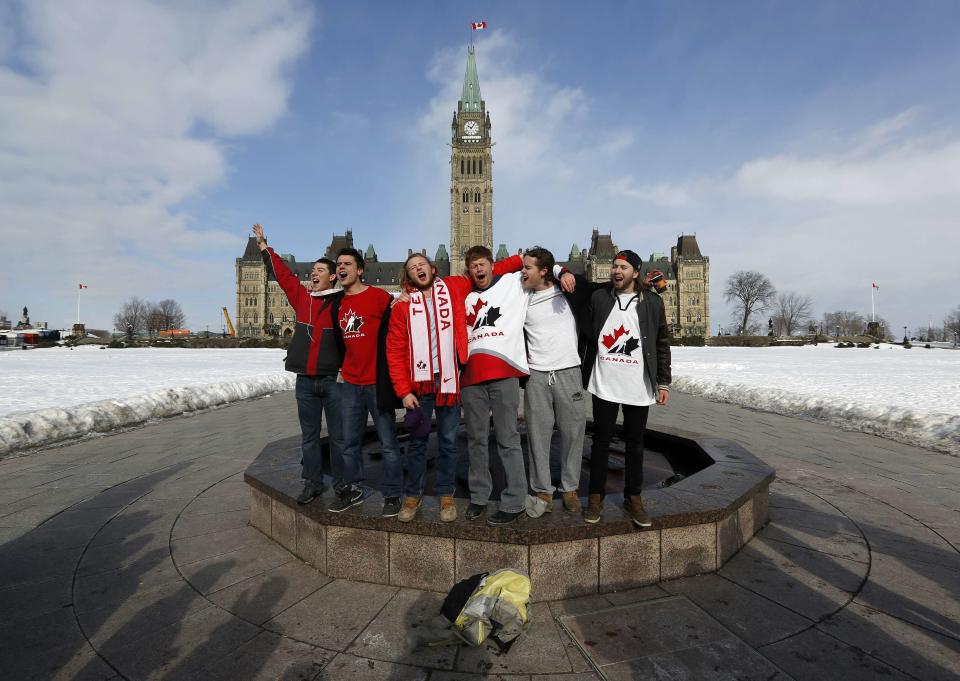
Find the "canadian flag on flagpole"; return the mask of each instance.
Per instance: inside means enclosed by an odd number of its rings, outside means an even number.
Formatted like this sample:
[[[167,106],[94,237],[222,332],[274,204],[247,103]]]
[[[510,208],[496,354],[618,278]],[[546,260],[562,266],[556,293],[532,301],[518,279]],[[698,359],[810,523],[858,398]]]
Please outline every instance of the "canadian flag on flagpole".
[[[478,22],[473,22],[472,25],[472,30],[481,30],[486,29],[487,25],[485,21],[482,21]]]
[[[79,285],[79,289],[82,289],[89,288],[88,285],[87,285],[80,283]]]
[[[875,289],[879,290],[879,286],[875,283],[872,283],[872,288]]]

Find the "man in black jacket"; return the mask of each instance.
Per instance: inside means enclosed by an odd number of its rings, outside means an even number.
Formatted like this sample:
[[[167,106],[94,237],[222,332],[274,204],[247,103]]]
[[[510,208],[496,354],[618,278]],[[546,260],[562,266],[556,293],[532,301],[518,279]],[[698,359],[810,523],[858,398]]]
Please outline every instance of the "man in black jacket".
[[[324,488],[321,446],[322,416],[326,415],[330,458],[335,487],[338,491],[343,482],[343,444],[339,388],[336,381],[343,357],[342,343],[334,332],[332,311],[336,300],[342,295],[342,290],[335,289],[335,264],[327,258],[318,259],[312,267],[310,288],[305,287],[282,259],[268,246],[261,224],[254,224],[253,229],[264,262],[270,269],[294,310],[296,323],[285,361],[285,369],[297,374],[295,393],[301,430],[302,476],[305,481],[303,490],[296,500],[301,504],[307,504],[321,494]]]
[[[643,477],[643,441],[649,405],[667,405],[671,377],[670,337],[662,299],[643,285],[640,256],[626,249],[616,255],[612,265],[610,284],[592,292],[589,304],[588,326],[580,329],[586,339],[582,367],[584,385],[593,396],[594,435],[592,444],[588,506],[584,513],[585,522],[596,523],[601,517],[605,492],[609,444],[622,406],[625,448],[624,510],[638,526],[647,527],[651,522],[643,507],[641,496]]]

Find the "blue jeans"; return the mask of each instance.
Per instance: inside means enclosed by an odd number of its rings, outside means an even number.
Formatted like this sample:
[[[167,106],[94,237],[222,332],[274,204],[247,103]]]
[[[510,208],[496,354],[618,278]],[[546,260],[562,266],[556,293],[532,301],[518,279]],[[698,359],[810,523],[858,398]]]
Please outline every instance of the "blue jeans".
[[[301,444],[302,460],[302,478],[318,484],[323,484],[322,450],[320,444],[323,416],[326,416],[331,471],[335,481],[341,480],[343,476],[343,442],[340,392],[338,388],[335,376],[314,376],[298,375],[296,379],[295,393],[302,436]]]
[[[428,394],[419,398],[421,408],[429,421],[435,410],[437,418],[438,452],[436,463],[436,478],[433,492],[437,496],[453,495],[455,485],[455,470],[458,452],[456,441],[456,435],[460,420],[461,409],[460,405],[435,407],[436,395]],[[409,496],[421,496],[424,488],[426,467],[426,448],[428,436],[421,438],[411,438],[407,447],[408,467],[408,477],[405,487],[405,494]]]
[[[364,481],[363,443],[368,414],[372,416],[383,454],[383,467],[381,483],[381,492],[384,497],[395,497],[401,495],[403,474],[399,446],[396,436],[395,412],[391,410],[382,412],[377,408],[376,385],[356,385],[345,382],[340,384],[341,409],[344,438],[344,482],[360,487]]]

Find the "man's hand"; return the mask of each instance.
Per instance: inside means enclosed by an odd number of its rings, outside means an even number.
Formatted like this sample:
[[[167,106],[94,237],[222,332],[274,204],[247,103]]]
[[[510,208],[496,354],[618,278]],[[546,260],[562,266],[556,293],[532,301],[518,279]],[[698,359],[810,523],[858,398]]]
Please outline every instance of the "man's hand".
[[[265,237],[264,237],[262,225],[258,223],[255,223],[252,228],[254,234],[256,238],[257,244],[261,252],[267,248],[267,241]]]
[[[666,406],[669,400],[669,390],[661,388],[658,391],[658,395],[656,400],[656,404],[662,406]]]
[[[560,284],[563,291],[567,293],[570,293],[574,291],[576,286],[576,280],[574,275],[569,272],[564,272],[560,278]]]
[[[403,290],[395,299],[395,303],[409,303],[410,299],[409,291]]]
[[[412,393],[408,393],[402,400],[403,407],[407,410],[413,410],[419,408],[420,404],[416,396]]]

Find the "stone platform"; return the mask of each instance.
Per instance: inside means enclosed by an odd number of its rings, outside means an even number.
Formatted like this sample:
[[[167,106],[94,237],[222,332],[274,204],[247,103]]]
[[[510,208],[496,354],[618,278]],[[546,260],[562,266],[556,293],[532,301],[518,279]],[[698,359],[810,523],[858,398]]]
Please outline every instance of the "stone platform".
[[[374,493],[361,505],[343,514],[325,511],[334,498],[332,490],[305,507],[294,501],[301,489],[299,437],[269,443],[245,471],[244,479],[251,488],[250,524],[327,576],[446,593],[456,582],[479,572],[508,567],[524,570],[531,578],[535,602],[624,590],[676,578],[716,571],[767,522],[768,490],[775,471],[736,442],[673,429],[647,430],[647,460],[660,461],[659,480],[679,471],[684,477],[670,486],[645,489],[643,499],[654,525],[648,529],[639,529],[622,513],[622,494],[608,492],[602,522],[590,526],[580,516],[564,512],[560,499],[554,499],[554,511],[534,520],[525,516],[509,527],[489,527],[483,520],[469,521],[462,518],[468,499],[457,498],[459,518],[451,523],[439,522],[437,499],[426,496],[417,517],[409,524],[380,516],[382,497]]]

